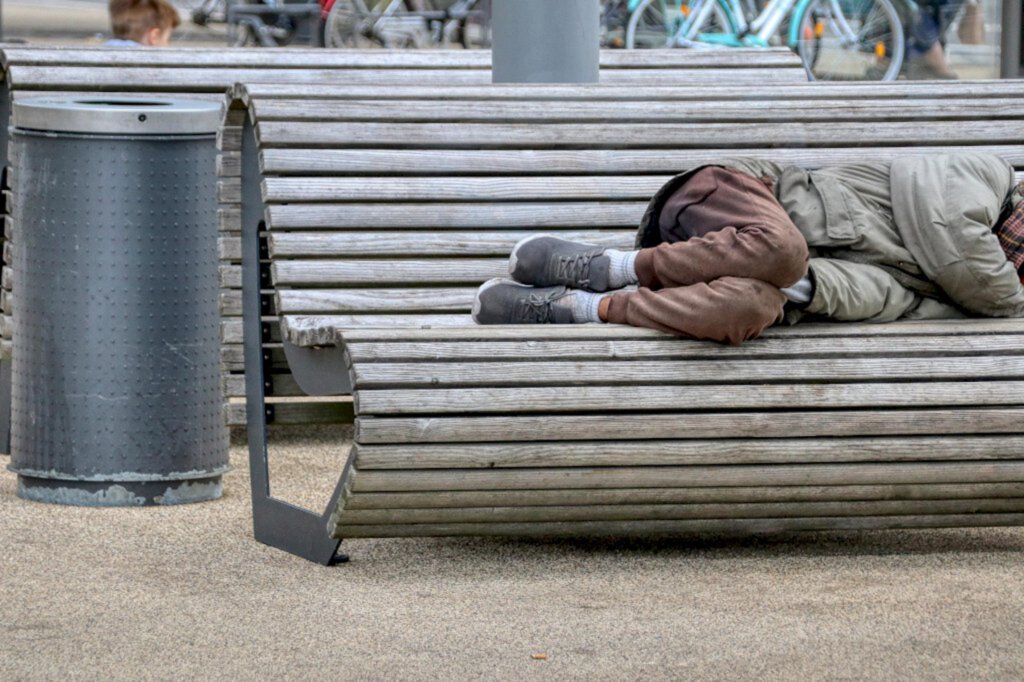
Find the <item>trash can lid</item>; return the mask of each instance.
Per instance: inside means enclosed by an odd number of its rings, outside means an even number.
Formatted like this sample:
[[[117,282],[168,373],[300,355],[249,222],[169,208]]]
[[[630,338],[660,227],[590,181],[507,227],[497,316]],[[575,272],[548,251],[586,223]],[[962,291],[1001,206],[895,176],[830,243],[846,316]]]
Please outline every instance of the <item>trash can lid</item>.
[[[100,93],[90,96],[56,98],[52,97],[23,99],[13,103],[12,127],[19,129],[60,132],[135,135],[183,135],[216,133],[221,123],[221,105],[217,103],[184,99],[109,97]]]

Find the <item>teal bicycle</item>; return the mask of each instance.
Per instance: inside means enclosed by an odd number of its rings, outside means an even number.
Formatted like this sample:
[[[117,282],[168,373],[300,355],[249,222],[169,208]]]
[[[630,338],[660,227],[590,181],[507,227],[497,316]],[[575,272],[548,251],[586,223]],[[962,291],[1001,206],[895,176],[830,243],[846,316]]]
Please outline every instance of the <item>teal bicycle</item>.
[[[903,62],[906,45],[903,19],[891,0],[770,0],[759,10],[738,0],[628,0],[629,20],[626,28],[625,45],[628,49],[679,47],[766,47],[772,45],[786,45],[799,54],[810,78],[817,80],[896,80]]]

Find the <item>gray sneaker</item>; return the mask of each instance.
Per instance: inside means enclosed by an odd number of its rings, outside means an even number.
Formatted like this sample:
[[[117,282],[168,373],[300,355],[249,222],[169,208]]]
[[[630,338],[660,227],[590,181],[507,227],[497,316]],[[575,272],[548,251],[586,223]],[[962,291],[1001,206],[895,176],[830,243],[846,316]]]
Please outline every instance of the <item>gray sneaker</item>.
[[[570,241],[549,235],[534,235],[518,242],[510,253],[509,274],[515,281],[540,287],[559,285],[603,293],[609,289],[609,279],[610,259],[604,255],[605,249],[595,245]]]
[[[563,286],[538,288],[518,283],[508,279],[496,278],[488,281],[481,286],[477,293],[472,309],[473,320],[479,324],[525,324],[548,323],[565,324],[574,322],[573,305],[573,292]]]

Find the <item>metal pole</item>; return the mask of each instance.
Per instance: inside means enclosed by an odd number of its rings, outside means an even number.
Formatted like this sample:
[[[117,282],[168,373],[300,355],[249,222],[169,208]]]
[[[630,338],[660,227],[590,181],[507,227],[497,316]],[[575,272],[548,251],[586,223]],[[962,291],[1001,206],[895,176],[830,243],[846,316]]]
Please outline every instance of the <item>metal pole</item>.
[[[494,83],[596,83],[598,79],[599,35],[599,2],[595,0],[494,0],[492,16],[492,79]]]
[[[1019,78],[1021,74],[1021,38],[1022,4],[1021,0],[1003,0],[1002,6],[1000,65],[1000,77],[1005,78]]]

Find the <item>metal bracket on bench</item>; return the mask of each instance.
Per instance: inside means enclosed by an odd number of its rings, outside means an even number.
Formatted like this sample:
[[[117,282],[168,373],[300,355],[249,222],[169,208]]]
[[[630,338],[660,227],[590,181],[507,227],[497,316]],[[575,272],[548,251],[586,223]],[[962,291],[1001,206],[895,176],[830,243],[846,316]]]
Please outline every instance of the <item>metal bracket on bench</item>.
[[[263,345],[264,336],[261,318],[260,232],[263,224],[263,205],[260,193],[255,140],[251,121],[247,120],[244,128],[242,153],[243,167],[242,237],[243,259],[243,318],[247,424],[254,533],[258,541],[321,564],[328,565],[347,561],[347,557],[336,554],[341,541],[328,536],[328,522],[344,487],[343,477],[338,483],[325,511],[318,514],[271,496],[269,474]]]
[[[283,344],[285,354],[290,370],[300,389],[308,395],[315,396],[346,395],[351,393],[353,388],[343,348],[339,346],[328,346],[309,348],[294,345],[285,340]]]

